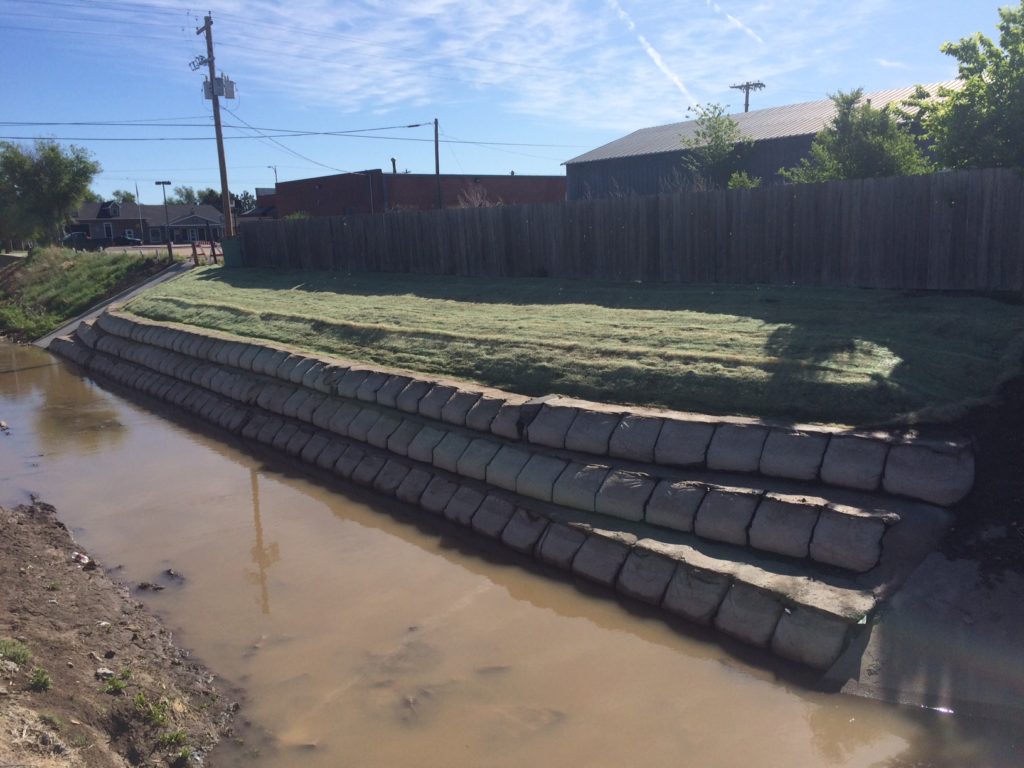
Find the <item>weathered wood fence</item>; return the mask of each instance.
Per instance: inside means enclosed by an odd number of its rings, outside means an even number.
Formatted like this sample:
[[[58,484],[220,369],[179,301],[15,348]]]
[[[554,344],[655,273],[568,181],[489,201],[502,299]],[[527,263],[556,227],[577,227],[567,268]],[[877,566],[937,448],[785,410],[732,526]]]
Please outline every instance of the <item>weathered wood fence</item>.
[[[1024,176],[1018,170],[994,169],[744,190],[700,192],[562,203],[252,222],[241,227],[244,266],[369,272],[402,272],[497,277],[546,276],[564,278],[682,282],[756,283],[917,289],[1024,290]]]

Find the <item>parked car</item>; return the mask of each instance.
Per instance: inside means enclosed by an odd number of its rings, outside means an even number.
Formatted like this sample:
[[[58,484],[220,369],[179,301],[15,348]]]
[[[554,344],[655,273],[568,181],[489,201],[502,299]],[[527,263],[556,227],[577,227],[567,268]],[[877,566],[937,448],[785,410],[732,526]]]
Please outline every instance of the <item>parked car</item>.
[[[71,232],[63,237],[61,241],[62,247],[71,248],[77,251],[97,251],[102,247],[101,243],[92,240],[88,233],[82,232]]]
[[[116,246],[138,246],[142,245],[142,240],[138,238],[124,235],[113,238],[112,244]]]

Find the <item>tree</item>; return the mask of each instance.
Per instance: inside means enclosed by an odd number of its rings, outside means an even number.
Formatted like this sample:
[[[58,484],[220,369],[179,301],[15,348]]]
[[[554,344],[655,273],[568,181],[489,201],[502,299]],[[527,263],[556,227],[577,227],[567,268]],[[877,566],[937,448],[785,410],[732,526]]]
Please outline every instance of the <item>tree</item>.
[[[738,165],[754,143],[751,139],[744,137],[738,123],[727,114],[723,105],[713,103],[702,106],[698,104],[686,110],[696,115],[696,128],[692,136],[684,137],[681,141],[686,150],[683,159],[683,165],[695,186],[706,188],[725,188],[738,169]]]
[[[206,188],[198,191],[197,193],[197,203],[203,205],[210,205],[221,211],[221,193],[213,188]]]
[[[66,150],[52,140],[37,140],[31,147],[0,141],[0,226],[3,237],[37,238],[44,241],[59,240],[63,234],[63,225],[68,216],[83,200],[94,177],[100,170],[99,164],[93,160],[86,149],[72,145]]]
[[[180,204],[186,204],[195,205],[199,204],[196,191],[191,186],[176,186],[172,195],[167,198],[167,203]]]
[[[134,193],[126,190],[115,190],[112,194],[112,199],[120,204],[128,203],[132,204],[136,203],[136,198]]]
[[[955,43],[946,42],[941,48],[942,52],[958,60],[959,79],[964,83],[960,90],[941,89],[925,114],[924,126],[938,160],[944,166],[953,168],[976,167],[1024,167],[1024,0],[1018,6],[999,9],[999,45],[978,32]]]
[[[96,192],[90,188],[83,194],[82,202],[93,202],[98,203],[103,201],[102,197]]]
[[[808,157],[803,158],[797,166],[779,171],[781,176],[791,183],[808,183],[847,179],[921,174],[931,171],[931,165],[918,146],[915,137],[901,120],[899,110],[895,108],[874,109],[868,102],[861,103],[863,88],[848,92],[840,92],[830,96],[834,103],[836,114],[827,126],[815,136]]]
[[[233,194],[234,202],[235,211],[239,213],[244,213],[252,209],[256,206],[256,199],[254,195],[248,191],[244,191],[235,197]]]

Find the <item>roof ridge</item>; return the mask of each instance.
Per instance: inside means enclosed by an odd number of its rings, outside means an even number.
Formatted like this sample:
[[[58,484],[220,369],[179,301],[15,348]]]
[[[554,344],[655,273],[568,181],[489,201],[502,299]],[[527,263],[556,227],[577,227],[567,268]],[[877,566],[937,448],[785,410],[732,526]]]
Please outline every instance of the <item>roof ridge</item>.
[[[739,124],[744,136],[756,141],[812,134],[821,130],[832,116],[834,108],[831,97],[818,100],[766,107],[748,112],[733,113],[729,115]],[[682,151],[681,138],[693,134],[697,119],[682,121],[637,129],[626,135],[566,161],[565,165],[579,163]],[[910,96],[918,86],[914,85],[863,93],[863,98],[887,105]],[[963,81],[955,79],[919,85],[927,89],[957,88]]]

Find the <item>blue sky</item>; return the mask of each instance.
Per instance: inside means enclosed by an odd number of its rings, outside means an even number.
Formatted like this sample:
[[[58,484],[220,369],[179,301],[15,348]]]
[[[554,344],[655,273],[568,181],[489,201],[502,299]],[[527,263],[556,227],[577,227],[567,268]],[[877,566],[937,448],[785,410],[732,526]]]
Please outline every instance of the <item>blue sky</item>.
[[[210,103],[202,99],[202,75],[187,66],[206,47],[195,31],[207,9],[213,13],[218,68],[238,84],[238,99],[223,102],[229,178],[232,191],[273,185],[275,164],[280,181],[390,165],[395,156],[400,171],[433,172],[432,127],[377,129],[440,120],[442,173],[564,174],[563,161],[639,128],[686,119],[691,103],[721,103],[742,112],[742,94],[728,86],[747,80],[763,80],[768,88],[752,95],[752,109],[823,98],[830,92],[862,86],[869,91],[946,80],[956,75],[955,61],[939,52],[940,44],[980,31],[995,38],[998,0],[660,0],[387,0],[209,0],[200,12],[176,0],[4,0],[0,5],[2,112],[0,136],[66,137],[89,149],[104,167],[93,188],[105,196],[115,189],[139,187],[142,202],[158,202],[157,178],[196,187],[219,187]],[[288,136],[270,129],[317,132],[363,131],[355,136]],[[10,125],[14,123],[128,122],[132,126]],[[122,139],[192,137],[192,141],[128,141]]]

